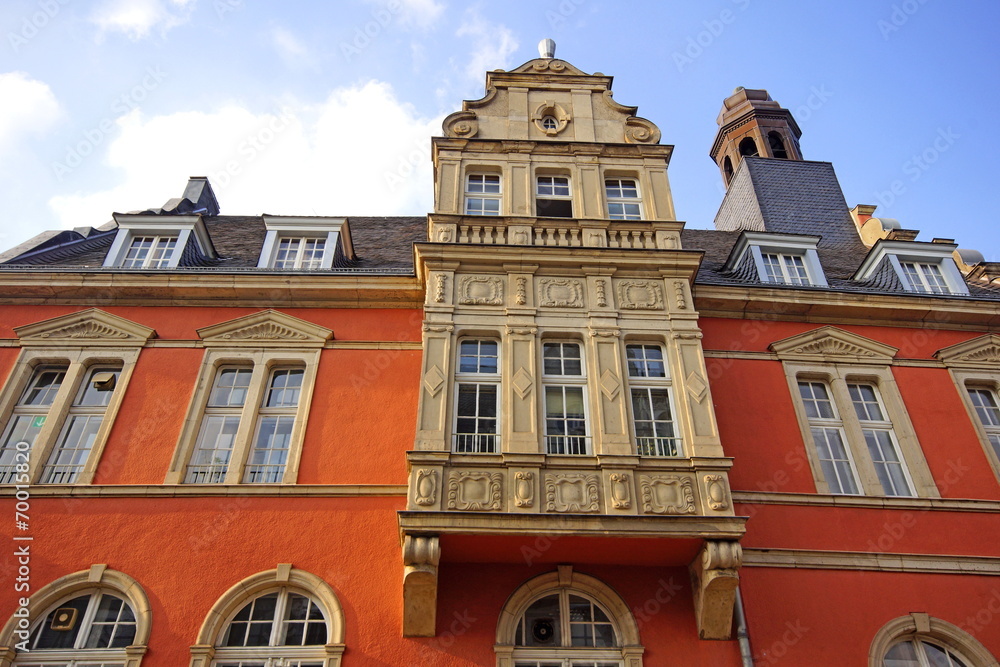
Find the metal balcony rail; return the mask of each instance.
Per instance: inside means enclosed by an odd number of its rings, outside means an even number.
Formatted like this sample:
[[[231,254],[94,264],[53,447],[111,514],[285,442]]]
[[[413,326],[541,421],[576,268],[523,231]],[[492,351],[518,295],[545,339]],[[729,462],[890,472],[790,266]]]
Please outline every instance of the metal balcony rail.
[[[473,434],[463,433],[456,433],[453,437],[453,453],[497,453],[499,450],[499,434],[477,433]]]
[[[224,482],[228,466],[227,464],[215,465],[192,465],[188,466],[185,479],[185,483],[196,484],[219,484]]]
[[[546,454],[588,455],[590,451],[590,442],[591,438],[587,436],[567,435],[545,436],[546,448]]]
[[[83,470],[83,465],[57,465],[53,464],[44,466],[41,482],[43,484],[69,484],[74,483],[78,475]]]
[[[16,465],[6,465],[0,466],[0,484],[11,484],[15,483],[17,476]]]
[[[248,483],[275,484],[281,482],[283,477],[285,468],[284,464],[275,464],[273,465],[252,465],[248,466],[245,472],[243,482]]]
[[[681,442],[680,438],[670,437],[637,437],[637,448],[639,456],[654,457],[677,457],[681,456]]]

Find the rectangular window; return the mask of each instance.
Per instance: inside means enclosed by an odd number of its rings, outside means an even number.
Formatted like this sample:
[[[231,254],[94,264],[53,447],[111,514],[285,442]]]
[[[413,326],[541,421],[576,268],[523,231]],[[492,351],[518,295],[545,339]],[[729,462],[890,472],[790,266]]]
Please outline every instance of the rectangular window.
[[[272,371],[263,403],[260,409],[257,432],[243,479],[243,483],[280,483],[283,477],[290,447],[292,432],[301,392],[304,373],[302,369],[283,369]]]
[[[543,343],[543,371],[545,382],[544,392],[546,452],[550,454],[586,455],[590,453],[586,414],[585,376],[580,343]]]
[[[14,408],[3,437],[3,444],[0,450],[0,484],[14,483],[16,475],[17,444],[23,442],[31,448],[45,423],[52,405],[68,370],[68,366],[40,366],[35,368],[27,386]]]
[[[914,496],[913,487],[898,447],[892,423],[887,417],[876,387],[870,384],[848,383],[848,390],[873,464],[885,495],[890,496]]]
[[[131,243],[121,264],[122,268],[166,268],[171,260],[178,240],[178,236],[140,236],[132,238]]]
[[[469,174],[467,177],[465,193],[465,215],[476,215],[499,216],[501,212],[501,180],[498,174]]]
[[[543,217],[558,217],[569,218],[573,217],[571,192],[569,178],[560,176],[538,176],[536,182],[536,215]]]
[[[672,415],[670,389],[662,348],[658,345],[631,344],[626,346],[626,357],[630,387],[633,426],[638,454],[644,456],[675,457],[681,454],[680,439],[676,437],[675,424]]]
[[[911,262],[899,262],[903,272],[913,291],[925,293],[937,293],[942,294],[951,293],[938,264]]]
[[[292,237],[278,239],[278,245],[274,258],[273,267],[279,269],[317,269],[321,268],[325,254],[326,238]]]
[[[185,483],[222,483],[225,479],[238,430],[243,409],[249,390],[252,373],[251,368],[221,368],[217,372],[202,422],[195,449],[186,470]]]
[[[631,179],[605,179],[605,185],[609,219],[615,220],[641,220],[641,202],[636,181]]]
[[[802,256],[785,254],[769,253],[761,253],[766,273],[765,279],[769,282],[794,285],[807,285],[811,284],[804,261]]]
[[[812,381],[800,381],[798,385],[801,398],[812,435],[814,445],[823,475],[831,493],[838,494],[859,494],[859,483],[850,450],[846,445],[844,425],[832,400],[827,386],[824,382]]]
[[[989,389],[982,388],[966,387],[978,418],[998,459],[1000,459],[1000,408],[997,401],[995,392]]]
[[[499,342],[491,340],[462,340],[459,345],[459,358],[457,375],[456,414],[453,450],[457,453],[495,453],[499,451],[499,390],[500,386],[499,365]]]
[[[101,425],[121,372],[121,368],[103,367],[96,367],[89,372],[85,383],[81,386],[76,400],[70,408],[62,433],[42,472],[41,484],[67,484],[74,483],[85,465],[96,440]]]

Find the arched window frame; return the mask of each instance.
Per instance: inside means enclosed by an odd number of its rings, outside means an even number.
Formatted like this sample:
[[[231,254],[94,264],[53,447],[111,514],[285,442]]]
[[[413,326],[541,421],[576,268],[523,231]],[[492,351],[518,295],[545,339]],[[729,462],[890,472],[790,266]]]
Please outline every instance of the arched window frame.
[[[326,617],[327,629],[327,644],[313,647],[294,647],[294,657],[319,662],[325,667],[340,667],[345,645],[345,627],[343,610],[336,594],[326,582],[317,576],[305,571],[293,568],[290,564],[279,564],[277,568],[253,575],[237,583],[219,598],[206,617],[199,632],[196,644],[191,647],[190,667],[208,667],[227,658],[226,654],[247,651],[241,647],[232,651],[218,645],[232,619],[247,603],[260,596],[284,590],[304,595],[319,603]],[[266,654],[282,647],[253,647],[259,653],[256,657],[258,662],[273,656]]]
[[[746,136],[738,143],[738,152],[741,158],[744,157],[760,157],[760,147],[755,139],[751,136]],[[751,144],[753,148],[753,152],[751,153],[748,148]]]
[[[998,667],[999,663],[980,642],[971,635],[957,626],[924,613],[912,613],[892,620],[887,623],[876,633],[870,646],[868,663],[869,667],[883,667],[883,660],[889,649],[902,642],[916,640],[926,640],[958,653],[960,658],[967,661],[968,667]]]
[[[542,662],[564,659],[588,660],[588,652],[598,661],[617,661],[624,667],[642,667],[644,649],[639,638],[638,626],[627,604],[611,587],[594,577],[574,571],[571,566],[559,566],[558,570],[534,577],[523,584],[508,598],[499,616],[494,650],[497,658],[496,667],[513,667],[516,661],[538,659],[526,654],[536,654],[536,649],[523,649],[515,646],[515,636],[520,619],[531,604],[543,597],[563,591],[589,599],[599,605],[613,623],[619,643],[618,647],[610,649],[563,648]],[[606,658],[612,651],[616,657]]]
[[[148,599],[143,589],[136,580],[124,573],[109,569],[104,564],[95,564],[88,570],[80,571],[60,578],[43,587],[30,597],[28,607],[28,617],[34,620],[31,629],[60,603],[86,593],[106,592],[121,598],[132,608],[136,619],[136,633],[132,644],[122,649],[115,649],[121,652],[121,662],[127,667],[141,667],[143,657],[146,652],[151,629],[152,615]],[[19,627],[20,617],[14,614],[0,631],[0,667],[17,667],[15,647],[21,640],[14,632],[23,629]],[[95,657],[93,648],[73,651],[59,650],[59,660],[79,660],[89,663]],[[48,662],[53,659],[44,655],[50,651],[33,651],[29,654],[32,662]]]

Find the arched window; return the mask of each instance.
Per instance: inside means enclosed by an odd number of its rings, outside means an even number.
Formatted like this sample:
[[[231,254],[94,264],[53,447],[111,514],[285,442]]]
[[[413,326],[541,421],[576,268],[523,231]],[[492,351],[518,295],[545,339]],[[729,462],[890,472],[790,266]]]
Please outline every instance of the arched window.
[[[593,577],[573,572],[569,566],[560,566],[559,571],[542,575],[526,583],[513,594],[505,606],[498,627],[496,651],[498,667],[618,667],[626,664],[641,665],[642,648],[639,644],[637,627],[627,606],[612,589]]]
[[[755,157],[759,155],[758,146],[752,137],[746,137],[739,143],[739,152],[741,156],[748,157]]]
[[[24,631],[24,617],[16,614],[0,632],[0,646],[25,648],[14,653],[12,667],[88,667],[99,665],[106,667],[140,667],[150,630],[151,614],[146,596],[136,581],[122,573],[106,569],[105,565],[95,565],[89,570],[62,577],[39,590],[29,601],[28,618],[32,619],[27,640],[19,633]]]
[[[874,637],[869,653],[869,667],[984,667],[997,664],[995,659],[978,641],[965,631],[945,621],[931,617],[925,613],[913,613],[890,621]]]
[[[198,644],[192,647],[192,667],[338,667],[344,648],[343,613],[335,594],[325,582],[311,574],[283,565],[276,569],[252,576],[231,588],[215,605],[201,628]]]
[[[727,186],[731,182],[733,175],[733,171],[732,161],[728,155],[724,158],[723,167]]]
[[[772,158],[787,159],[788,157],[785,146],[780,134],[776,131],[772,131],[767,134]]]

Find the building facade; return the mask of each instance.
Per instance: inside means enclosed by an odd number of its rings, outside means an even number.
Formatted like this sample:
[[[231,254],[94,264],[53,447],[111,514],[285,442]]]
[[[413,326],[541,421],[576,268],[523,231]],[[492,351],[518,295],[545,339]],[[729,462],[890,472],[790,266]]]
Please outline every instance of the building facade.
[[[0,605],[0,667],[318,667],[376,665],[596,667],[769,665],[992,666],[1000,652],[1000,353],[998,267],[947,239],[927,241],[866,205],[848,208],[831,164],[804,160],[795,119],[763,90],[737,89],[724,103],[712,150],[727,189],[712,230],[687,229],[675,215],[668,177],[671,150],[657,126],[611,98],[612,77],[585,73],[555,56],[547,40],[540,56],[511,71],[488,72],[485,96],[444,119],[443,136],[433,138],[434,211],[425,217],[223,216],[207,178],[191,178],[182,196],[154,209],[116,214],[109,225],[46,233],[0,256],[0,421],[0,493],[13,525]]]

